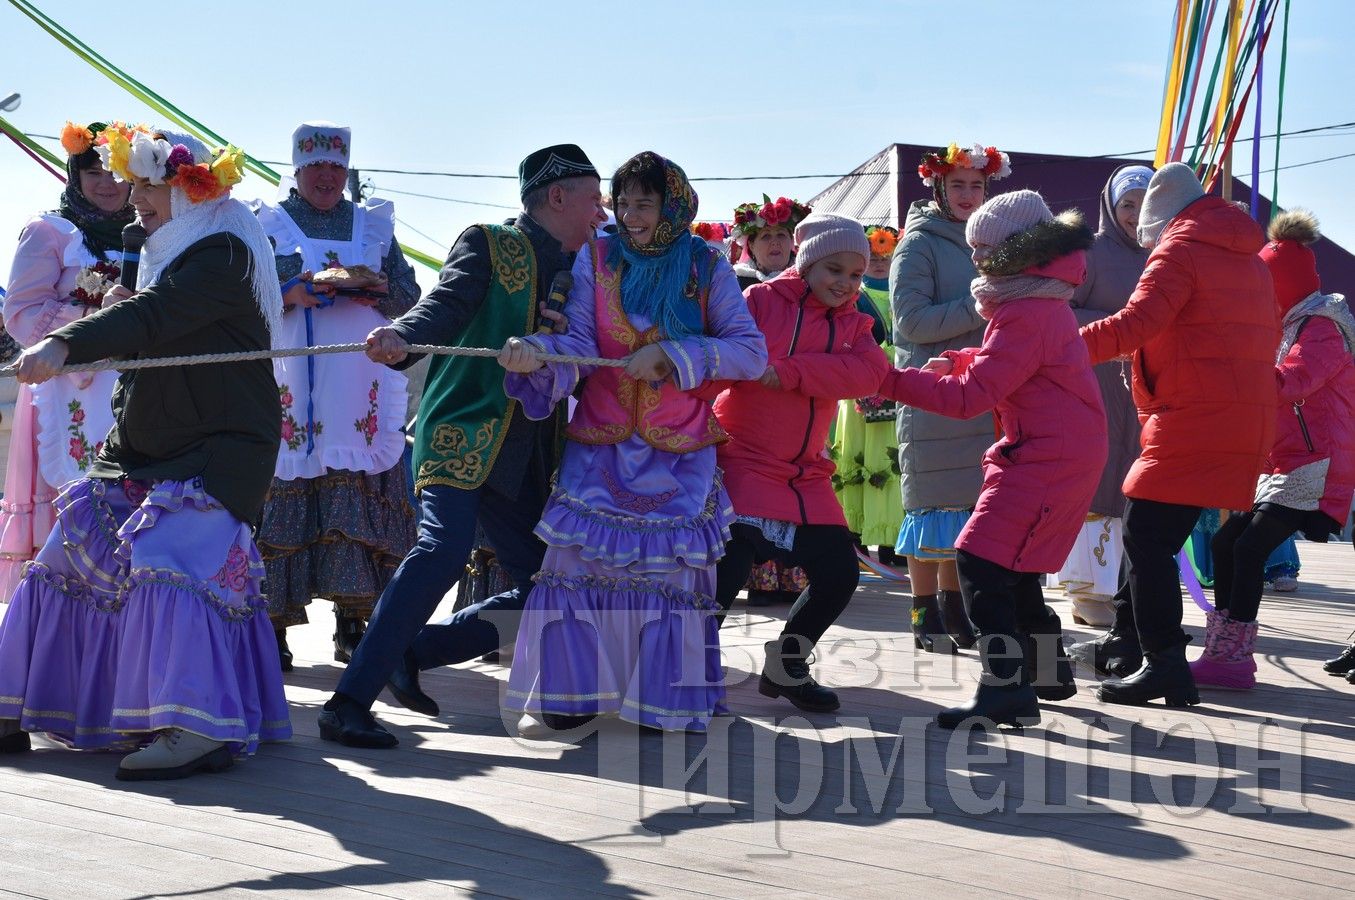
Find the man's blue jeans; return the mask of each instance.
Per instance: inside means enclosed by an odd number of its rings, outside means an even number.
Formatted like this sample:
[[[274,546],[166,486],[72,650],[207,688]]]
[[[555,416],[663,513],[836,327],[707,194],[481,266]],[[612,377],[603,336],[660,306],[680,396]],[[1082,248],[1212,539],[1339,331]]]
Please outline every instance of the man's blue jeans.
[[[488,487],[469,490],[434,484],[421,491],[418,539],[381,595],[365,633],[336,690],[365,707],[371,706],[407,650],[412,648],[420,670],[472,659],[512,641],[531,585],[531,577],[539,570],[546,547],[533,533],[546,500],[543,489],[524,483],[518,498],[510,498]],[[505,571],[516,585],[514,590],[461,610],[440,625],[425,625],[440,602],[465,572],[465,565],[473,546],[477,519]]]

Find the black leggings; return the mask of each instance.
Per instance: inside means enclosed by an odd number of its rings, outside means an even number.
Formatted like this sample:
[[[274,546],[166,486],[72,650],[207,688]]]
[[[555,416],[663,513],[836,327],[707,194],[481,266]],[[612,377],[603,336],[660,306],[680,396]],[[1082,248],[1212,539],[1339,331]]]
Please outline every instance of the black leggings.
[[[809,583],[808,592],[792,608],[782,633],[783,637],[796,636],[801,639],[801,652],[807,653],[846,608],[859,582],[860,573],[853,536],[844,525],[797,525],[792,551],[774,547],[757,528],[736,522],[731,528],[731,539],[717,568],[716,600],[726,612],[746,582],[754,564],[774,559],[803,568]]]
[[[1220,611],[1226,611],[1231,619],[1241,622],[1253,622],[1256,618],[1263,590],[1265,563],[1270,554],[1303,525],[1305,512],[1266,502],[1251,511],[1230,516],[1214,536],[1211,543],[1215,567],[1215,607]]]

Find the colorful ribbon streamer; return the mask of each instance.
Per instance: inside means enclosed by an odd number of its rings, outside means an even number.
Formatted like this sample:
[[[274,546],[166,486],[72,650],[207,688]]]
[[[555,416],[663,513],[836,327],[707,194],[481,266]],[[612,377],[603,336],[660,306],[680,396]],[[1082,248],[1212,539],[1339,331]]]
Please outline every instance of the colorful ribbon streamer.
[[[65,173],[65,162],[43,147],[35,142],[5,119],[0,116],[0,132],[10,139],[27,155],[64,184],[66,180]]]
[[[184,112],[161,95],[137,80],[86,44],[27,0],[8,0],[12,5],[55,39],[102,74],[152,109],[205,143],[217,146],[224,146],[232,143],[196,119]],[[246,167],[275,186],[281,178],[276,171],[246,153]],[[401,245],[401,249],[407,256],[435,270],[441,269],[441,262],[431,255]],[[64,162],[59,165],[64,170]]]
[[[1179,553],[1177,559],[1182,580],[1188,592],[1198,607],[1206,613],[1211,612],[1215,609],[1207,599],[1191,562],[1187,551],[1183,548]]]

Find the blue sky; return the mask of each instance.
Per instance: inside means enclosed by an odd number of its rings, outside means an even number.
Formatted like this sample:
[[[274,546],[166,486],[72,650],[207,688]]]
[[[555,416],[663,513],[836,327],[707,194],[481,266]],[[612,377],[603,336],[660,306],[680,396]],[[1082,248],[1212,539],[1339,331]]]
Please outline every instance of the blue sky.
[[[355,166],[512,175],[521,156],[546,143],[577,141],[605,172],[641,149],[653,149],[681,163],[692,177],[844,173],[890,143],[982,142],[1020,151],[1099,154],[1142,150],[1154,145],[1173,6],[1171,0],[903,2],[693,2],[471,3],[412,0],[160,5],[144,23],[130,19],[138,9],[81,0],[45,1],[44,10],[123,68],[260,159],[286,160],[290,132],[303,119],[326,118],[352,125]],[[64,121],[118,118],[155,122],[155,116],[5,3],[0,4],[0,94],[21,91],[23,106],[5,117],[29,133],[56,135]],[[1284,129],[1310,128],[1355,120],[1345,38],[1355,30],[1355,6],[1340,0],[1298,0],[1292,6]],[[469,223],[503,218],[517,199],[514,181],[370,174],[376,193],[396,201],[399,237],[438,257]],[[1280,203],[1312,207],[1330,237],[1355,250],[1355,211],[1343,189],[1354,158],[1281,171]],[[27,217],[54,206],[60,186],[6,141],[0,141],[0,283],[7,276],[14,240]],[[768,193],[808,198],[833,180],[698,182],[703,218],[728,218],[734,204]],[[1281,166],[1355,152],[1355,129],[1283,141]],[[1279,42],[1278,25],[1266,61],[1266,133],[1272,132]],[[242,197],[272,195],[266,183],[250,177],[235,190]],[[1274,144],[1265,141],[1262,168],[1270,168]],[[423,193],[466,202],[424,199],[393,192]],[[434,275],[419,269],[425,289]]]

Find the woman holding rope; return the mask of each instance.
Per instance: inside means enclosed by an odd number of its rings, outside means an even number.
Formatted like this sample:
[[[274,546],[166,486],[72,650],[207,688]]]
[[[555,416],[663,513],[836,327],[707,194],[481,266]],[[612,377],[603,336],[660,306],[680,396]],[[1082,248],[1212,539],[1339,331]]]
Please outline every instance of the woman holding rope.
[[[734,515],[716,463],[715,446],[728,439],[707,402],[692,391],[708,380],[757,378],[766,368],[766,348],[727,262],[689,230],[698,208],[698,197],[681,167],[647,150],[624,163],[611,179],[619,233],[579,251],[566,313],[569,332],[510,339],[504,347],[505,387],[530,419],[543,419],[582,382],[582,394],[569,424],[556,484],[535,531],[547,548],[520,626],[504,708],[523,716],[518,733],[538,737],[598,715],[615,715],[646,728],[701,731],[725,708],[715,601],[715,565],[724,553]],[[543,363],[543,351],[628,360],[624,369]]]
[[[66,181],[58,209],[31,219],[19,237],[3,308],[5,328],[24,348],[38,343],[52,330],[99,310],[107,289],[117,281],[122,228],[134,219],[127,185],[103,168],[93,144],[105,124],[78,125],[67,121],[60,140],[67,154]],[[37,554],[54,525],[54,501],[60,486],[85,474],[112,422],[109,400],[117,377],[113,372],[62,375],[39,386],[19,386],[0,512],[0,602],[8,601],[21,579],[23,565]]]
[[[114,425],[85,478],[67,485],[56,502],[58,516],[52,534],[26,571],[0,629],[0,752],[27,750],[30,731],[41,731],[76,749],[129,750],[116,773],[123,780],[169,779],[229,768],[237,755],[252,753],[260,741],[287,739],[291,733],[276,647],[260,586],[264,568],[251,536],[274,470],[280,431],[280,406],[270,361],[256,361],[128,370],[113,393]],[[97,149],[109,169],[134,185],[130,197],[147,235],[134,294],[121,286],[110,291],[114,305],[52,332],[19,357],[17,377],[26,385],[47,382],[64,366],[118,356],[141,358],[267,350],[281,322],[281,298],[268,239],[249,209],[228,195],[240,178],[243,154],[231,147],[213,154],[191,137],[114,128],[101,133]]]

